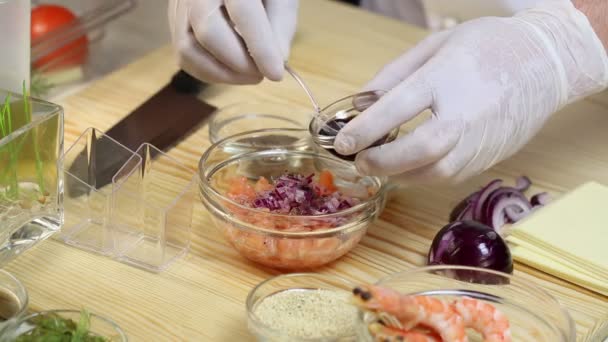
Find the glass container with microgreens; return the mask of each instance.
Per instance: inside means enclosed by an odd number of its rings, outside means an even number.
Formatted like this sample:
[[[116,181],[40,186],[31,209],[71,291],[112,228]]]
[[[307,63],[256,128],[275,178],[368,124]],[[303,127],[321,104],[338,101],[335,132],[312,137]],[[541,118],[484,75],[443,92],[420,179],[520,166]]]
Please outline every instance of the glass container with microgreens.
[[[305,342],[312,341],[356,341],[357,309],[350,303],[352,284],[342,278],[326,275],[310,273],[293,273],[295,274],[282,275],[271,278],[257,285],[250,293],[247,300],[248,328],[259,341],[270,341],[274,342],[283,341]]]
[[[4,100],[0,106],[0,177],[0,265],[4,264],[22,252],[48,237],[59,229],[63,220],[62,200],[62,190],[60,158],[63,148],[63,109],[57,105],[29,97],[24,86],[23,95],[0,91],[0,98]]]
[[[120,327],[112,320],[84,310],[52,310],[35,313],[23,318],[20,322],[10,341],[21,342],[42,342],[40,341],[59,342],[127,342],[128,340],[126,335]]]

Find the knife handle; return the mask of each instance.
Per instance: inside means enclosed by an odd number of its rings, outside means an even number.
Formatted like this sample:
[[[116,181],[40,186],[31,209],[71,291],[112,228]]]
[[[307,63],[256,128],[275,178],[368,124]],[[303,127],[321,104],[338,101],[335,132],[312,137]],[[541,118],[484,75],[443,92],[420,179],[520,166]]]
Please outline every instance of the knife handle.
[[[177,92],[185,94],[197,94],[203,89],[206,84],[195,78],[187,73],[183,70],[179,70],[172,78],[170,84]]]

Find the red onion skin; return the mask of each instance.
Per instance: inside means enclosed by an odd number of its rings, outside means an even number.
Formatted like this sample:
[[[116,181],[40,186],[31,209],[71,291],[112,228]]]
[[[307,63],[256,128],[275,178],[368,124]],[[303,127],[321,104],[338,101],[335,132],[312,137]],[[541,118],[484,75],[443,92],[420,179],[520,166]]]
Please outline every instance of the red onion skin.
[[[526,176],[521,176],[517,178],[515,188],[521,192],[525,192],[529,189],[532,184],[531,180]]]
[[[529,213],[532,208],[528,201],[524,197],[523,199],[515,197],[504,197],[498,199],[495,205],[491,220],[493,229],[497,232],[502,236],[506,236],[506,232],[503,228],[506,223],[508,223],[507,219],[511,219],[513,221],[517,221],[525,216],[523,213]],[[522,216],[518,218],[514,217],[510,217],[507,209],[514,209],[517,208],[522,212]]]
[[[472,215],[472,208],[473,204],[478,200],[479,192],[474,192],[463,200],[457,204],[451,212],[449,217],[449,221],[452,222],[457,220],[461,220],[464,215],[466,211],[471,211],[471,217]]]
[[[544,192],[532,196],[530,201],[532,206],[534,207],[539,206],[543,206],[549,203],[550,201],[550,196],[548,193]]]
[[[457,221],[449,224],[442,228],[436,235],[431,245],[427,259],[428,265],[457,265],[486,268],[506,273],[512,274],[513,270],[513,263],[510,251],[506,243],[498,233],[490,227],[474,221]]]
[[[471,203],[458,217],[455,221],[459,221],[472,220],[473,218],[473,206]]]
[[[479,222],[483,223],[496,229],[497,227],[493,225],[493,219],[495,215],[495,209],[498,203],[506,198],[516,198],[523,202],[528,203],[527,199],[518,189],[510,187],[502,187],[497,189],[490,194],[482,205],[483,209],[483,214]]]
[[[497,179],[492,181],[481,190],[478,198],[474,205],[473,212],[473,220],[480,222],[484,222],[483,217],[483,205],[492,192],[498,189],[502,186],[502,180]]]
[[[457,204],[457,206],[450,212],[449,221],[452,222],[458,220],[462,217],[465,212],[470,210],[471,208],[471,204],[468,200],[468,198]]]

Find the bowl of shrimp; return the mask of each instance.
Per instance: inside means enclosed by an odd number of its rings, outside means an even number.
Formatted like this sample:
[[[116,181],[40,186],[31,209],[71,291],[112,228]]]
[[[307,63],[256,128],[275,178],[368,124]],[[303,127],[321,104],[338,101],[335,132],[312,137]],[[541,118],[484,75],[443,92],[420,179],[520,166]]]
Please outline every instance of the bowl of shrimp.
[[[313,149],[307,129],[265,129],[236,134],[215,143],[206,151],[199,162],[200,196],[213,221],[228,242],[245,258],[271,268],[289,270],[309,270],[329,263],[343,256],[357,245],[384,205],[385,193],[384,189],[385,179],[376,177],[360,176],[352,164],[320,153]]]
[[[409,341],[432,342],[448,341],[457,342],[474,341],[569,342],[577,339],[573,320],[556,299],[528,279],[487,269],[462,266],[437,265],[418,268],[394,274],[382,279],[375,284],[358,286],[353,289],[354,302],[359,308],[358,336],[361,341]]]

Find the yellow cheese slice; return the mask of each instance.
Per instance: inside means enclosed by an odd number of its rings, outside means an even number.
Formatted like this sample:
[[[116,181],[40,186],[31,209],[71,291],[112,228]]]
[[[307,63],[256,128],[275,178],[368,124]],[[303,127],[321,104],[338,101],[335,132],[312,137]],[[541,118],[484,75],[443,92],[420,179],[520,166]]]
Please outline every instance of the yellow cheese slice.
[[[569,263],[581,269],[584,269],[591,273],[593,273],[604,278],[608,283],[608,270],[592,263],[587,260],[579,258],[575,255],[568,252],[567,248],[562,248],[551,245],[533,237],[521,233],[514,236],[514,237],[526,242],[528,246],[533,246],[553,255],[563,262]]]
[[[598,279],[589,277],[585,274],[579,273],[572,269],[565,266],[557,261],[545,258],[543,255],[539,254],[520,246],[515,246],[511,249],[514,259],[518,261],[563,279],[601,294],[608,296],[608,284],[604,279],[603,281]]]
[[[541,249],[525,243],[519,244],[521,242],[517,239],[511,238],[511,250],[514,260],[524,263],[550,274],[602,294],[608,294],[608,283],[605,278],[593,273],[586,271],[582,268],[576,265],[566,262],[555,255],[547,252]]]
[[[514,225],[512,229],[512,235],[537,246],[561,257],[566,258],[580,266],[598,272],[603,275],[608,274],[608,187],[594,182],[590,182],[582,185]]]
[[[603,278],[596,272],[591,271],[567,260],[562,258],[554,253],[538,247],[518,238],[512,236],[508,238],[511,245],[511,251],[515,260],[525,263],[525,259],[520,258],[516,258],[515,251],[521,252],[521,251],[533,253],[534,255],[547,260],[549,262],[557,263],[565,270],[570,270],[575,276],[580,274],[600,282]]]

